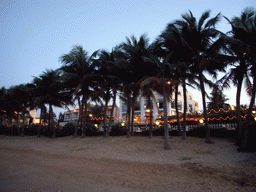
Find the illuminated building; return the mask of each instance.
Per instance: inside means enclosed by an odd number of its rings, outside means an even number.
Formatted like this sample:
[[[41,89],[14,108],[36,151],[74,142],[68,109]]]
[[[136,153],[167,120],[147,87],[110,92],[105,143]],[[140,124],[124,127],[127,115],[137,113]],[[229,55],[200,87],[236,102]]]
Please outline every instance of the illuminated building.
[[[148,121],[149,113],[150,112],[147,106],[147,100],[145,97],[139,96],[136,103],[135,104],[135,123],[140,123]],[[163,100],[163,96],[155,92],[154,91],[154,95],[156,102],[152,100],[151,100],[153,107],[153,120],[155,120],[159,118],[159,116],[163,115],[164,109]],[[193,94],[189,92],[187,92],[187,113],[193,113],[198,112],[198,102],[193,100]],[[168,116],[171,116],[176,114],[175,103],[175,93],[173,93],[170,101],[167,102],[167,110]],[[182,113],[184,108],[183,94],[183,90],[180,88],[178,90],[178,107],[179,113]],[[120,100],[120,117],[123,118],[127,116],[127,105],[124,101]]]
[[[64,112],[64,122],[77,122],[79,117],[79,109],[73,109],[75,110],[71,110]],[[113,115],[114,120],[115,122],[118,118],[119,120],[119,107],[115,106],[114,108]],[[95,117],[91,114],[86,114],[89,116],[90,120],[103,120],[103,117]],[[112,109],[112,105],[109,105],[108,108],[107,113],[107,117],[111,116],[110,115],[111,109]]]

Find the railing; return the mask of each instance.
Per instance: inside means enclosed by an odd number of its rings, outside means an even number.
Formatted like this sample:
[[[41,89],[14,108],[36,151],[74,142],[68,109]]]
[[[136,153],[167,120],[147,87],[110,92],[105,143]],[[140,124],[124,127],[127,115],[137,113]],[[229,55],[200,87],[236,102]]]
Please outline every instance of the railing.
[[[210,124],[209,127],[211,129],[219,129],[223,128],[227,130],[235,130],[237,126],[237,124],[235,123],[229,123],[227,124]],[[197,125],[186,125],[186,131],[188,131],[192,130],[196,128],[202,127],[203,126],[199,124]],[[178,130],[178,125],[172,125],[168,128],[171,130],[179,131]],[[182,128],[182,125],[181,126]]]

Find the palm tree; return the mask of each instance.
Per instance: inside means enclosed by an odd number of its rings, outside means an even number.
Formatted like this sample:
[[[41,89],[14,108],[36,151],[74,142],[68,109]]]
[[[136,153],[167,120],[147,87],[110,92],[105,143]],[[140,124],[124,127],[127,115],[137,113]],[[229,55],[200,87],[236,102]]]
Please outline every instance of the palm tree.
[[[90,89],[90,85],[94,82],[92,80],[94,79],[96,75],[94,74],[95,70],[95,68],[93,64],[94,59],[97,55],[98,51],[94,52],[90,57],[88,54],[89,53],[85,51],[82,46],[76,46],[67,54],[63,54],[60,58],[60,60],[63,64],[63,66],[59,69],[64,72],[63,76],[69,76],[67,84],[73,89],[76,98],[78,102],[80,114],[79,112],[79,120],[82,122],[78,122],[74,136],[77,136],[77,129],[80,123],[81,123],[82,129],[82,137],[86,136],[85,135],[85,128],[87,109],[87,105],[90,94],[93,91]]]
[[[34,88],[33,84],[28,83],[26,84],[22,84],[15,86],[16,101],[18,101],[18,103],[17,103],[19,107],[23,121],[22,119],[21,133],[21,136],[24,136],[25,120],[25,115],[28,114],[30,109],[33,109],[33,92]],[[17,119],[19,119],[19,112],[16,114],[18,115]],[[19,129],[19,125],[17,125],[18,127]]]
[[[241,43],[244,49],[243,50],[245,56],[246,54],[246,62],[248,62],[249,66],[248,70],[251,70],[251,74],[253,78],[253,86],[256,86],[255,84],[256,80],[256,72],[255,68],[256,58],[256,44],[255,46],[256,40],[256,36],[255,38],[256,32],[256,11],[252,8],[246,8],[242,13],[240,19],[239,17],[235,17],[230,21],[226,18],[230,23],[232,27],[232,31],[230,32],[234,35],[232,36]],[[255,93],[256,89],[251,88],[253,92],[251,94],[252,96],[248,112],[249,116],[251,114],[255,99]]]
[[[99,54],[99,58],[95,64],[97,65],[99,74],[102,75],[103,80],[99,81],[101,82],[105,82],[100,84],[100,87],[104,88],[105,92],[106,94],[101,95],[103,96],[103,100],[105,100],[105,112],[107,109],[107,105],[110,99],[112,98],[113,102],[110,114],[108,128],[105,121],[106,117],[106,115],[104,119],[104,127],[107,127],[105,137],[109,135],[109,129],[111,128],[112,124],[113,115],[115,104],[116,106],[116,101],[117,91],[121,82],[118,65],[120,60],[117,54],[119,52],[119,48],[115,47],[111,52],[105,51],[107,50],[102,50]],[[100,93],[103,93],[101,90]]]
[[[127,71],[127,75],[122,78],[125,94],[127,97],[128,106],[127,109],[128,120],[127,129],[127,137],[130,137],[130,123],[133,125],[134,118],[133,115],[135,101],[136,101],[139,94],[139,86],[138,81],[143,78],[148,77],[155,76],[157,67],[155,63],[147,61],[149,57],[150,58],[154,50],[154,45],[149,45],[149,40],[145,34],[137,40],[135,36],[131,36],[131,38],[126,37],[126,41],[121,44],[120,47],[123,52],[125,57],[128,62]],[[132,117],[129,116],[132,111]],[[128,79],[126,78],[128,75]]]
[[[166,28],[158,38],[157,41],[160,45],[164,48],[165,52],[169,53],[172,52],[173,54],[171,59],[172,59],[173,81],[173,82],[175,86],[175,105],[178,124],[178,129],[180,134],[181,134],[181,130],[178,107],[178,89],[179,85],[182,85],[183,91],[183,99],[184,103],[183,112],[182,139],[185,140],[186,136],[186,124],[187,102],[187,90],[186,92],[187,80],[191,82],[195,83],[193,73],[188,73],[189,69],[189,63],[191,59],[192,56],[191,51],[189,46],[182,36],[182,32],[178,29],[174,21],[174,23],[169,23]]]
[[[4,102],[2,102],[2,107],[1,105],[2,110],[6,111],[6,114],[8,114],[10,122],[13,117],[15,117],[17,121],[17,126],[19,134],[19,135],[24,136],[25,115],[28,114],[28,111],[32,106],[31,84],[21,84],[19,85],[11,86],[8,90],[2,89],[2,98]],[[19,121],[22,116],[23,122],[22,120],[22,124],[20,127]],[[21,133],[20,131],[21,128]]]
[[[41,137],[42,122],[44,121],[45,123],[46,119],[46,114],[47,110],[45,105],[46,103],[46,102],[44,94],[45,93],[44,90],[45,88],[43,86],[42,79],[37,77],[34,77],[32,84],[34,84],[33,99],[33,108],[40,109],[40,119],[39,124],[37,137]]]
[[[158,73],[156,77],[149,77],[148,84],[160,85],[155,87],[155,90],[163,95],[164,119],[164,147],[167,151],[171,148],[168,123],[167,103],[172,95],[173,86],[172,79],[171,79],[173,74],[171,73],[172,69],[172,65],[169,62],[172,55],[172,53],[169,53],[168,55],[163,58],[154,56],[150,56],[149,61],[153,63],[158,67],[157,71]]]
[[[36,93],[37,98],[40,99],[40,104],[39,102],[40,107],[44,108],[44,104],[48,104],[49,106],[48,132],[48,136],[50,136],[50,133],[53,126],[53,137],[56,137],[55,128],[53,120],[53,106],[60,107],[66,106],[71,103],[71,95],[69,91],[64,90],[64,86],[62,82],[61,81],[60,71],[56,70],[46,70],[43,74],[38,77],[34,77],[34,83],[37,84],[37,88]]]
[[[103,119],[104,135],[106,137],[110,136],[109,135],[109,131],[110,127],[107,126],[107,116],[108,104],[111,98],[111,86],[107,79],[108,78],[105,78],[98,81],[98,85],[93,87],[94,92],[95,92],[94,94],[105,102],[104,105],[103,109],[104,109]]]
[[[234,17],[231,21],[225,17],[228,20],[232,27],[232,32],[231,30],[232,38],[226,37],[226,38],[233,52],[235,53],[240,65],[235,68],[239,68],[240,72],[237,76],[234,76],[235,80],[238,82],[236,103],[238,126],[237,125],[238,133],[238,138],[237,145],[242,145],[243,148],[245,148],[247,144],[248,127],[250,122],[253,120],[252,115],[251,116],[255,100],[256,88],[256,70],[255,66],[256,60],[256,36],[255,38],[256,32],[256,13],[255,9],[251,8],[246,8],[242,13],[240,17]],[[253,79],[252,87],[249,83],[245,83],[249,86],[249,90],[251,97],[251,99],[247,114],[247,123],[244,138],[242,144],[242,130],[240,108],[240,97],[243,78],[246,77],[246,82],[248,82],[248,78],[247,73],[249,72]]]
[[[156,99],[154,95],[154,91],[161,91],[158,88],[162,84],[159,84],[159,80],[155,79],[155,77],[151,77],[141,80],[140,84],[140,88],[142,97],[145,97],[147,101],[147,109],[149,109],[150,123],[149,134],[149,138],[152,138],[153,134],[153,104],[151,100],[154,100],[155,103],[157,103]],[[161,94],[163,92],[159,93]]]
[[[204,114],[206,131],[206,143],[213,143],[212,138],[211,140],[207,114],[206,105],[206,100],[205,83],[207,80],[202,72],[206,71],[216,77],[218,70],[223,72],[227,63],[226,59],[224,55],[220,53],[219,47],[215,45],[213,40],[219,37],[220,33],[214,26],[219,22],[220,18],[220,14],[214,17],[209,19],[210,15],[210,11],[205,11],[200,18],[198,22],[190,10],[189,13],[183,14],[181,20],[174,21],[174,23],[182,35],[183,40],[186,41],[187,48],[190,52],[192,56],[190,62],[190,72],[198,75],[202,97]]]
[[[228,20],[232,27],[232,31],[230,31],[231,37],[227,36],[222,36],[227,46],[229,53],[234,56],[237,62],[233,66],[233,67],[230,71],[223,79],[225,79],[224,83],[229,83],[231,79],[236,86],[237,84],[236,102],[237,124],[237,140],[236,144],[241,146],[242,138],[242,123],[240,107],[240,101],[242,85],[245,78],[245,84],[249,91],[252,96],[248,112],[248,122],[250,122],[252,108],[254,104],[256,87],[255,64],[256,59],[255,54],[256,50],[255,45],[256,40],[255,39],[255,11],[250,8],[246,8],[242,13],[240,18],[235,16],[231,21],[225,17],[226,20]],[[251,88],[249,78],[250,73],[253,77],[253,85]],[[250,70],[252,71],[248,74]]]
[[[178,92],[179,82],[175,82],[174,84],[175,96],[175,108],[177,121],[178,127],[179,136],[182,135],[180,120],[180,116],[178,108]],[[184,131],[183,132],[184,134]]]

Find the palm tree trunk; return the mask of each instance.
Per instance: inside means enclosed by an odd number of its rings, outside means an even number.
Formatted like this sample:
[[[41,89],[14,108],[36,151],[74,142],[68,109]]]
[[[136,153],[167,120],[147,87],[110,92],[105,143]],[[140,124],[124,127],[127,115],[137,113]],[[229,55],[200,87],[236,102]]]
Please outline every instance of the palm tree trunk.
[[[37,137],[39,138],[41,133],[42,123],[43,110],[43,106],[41,106],[40,114],[40,118],[38,130],[38,134]]]
[[[104,136],[107,137],[109,136],[109,128],[107,126],[107,114],[108,104],[109,100],[106,100],[104,108],[104,118],[103,122],[104,130]]]
[[[83,94],[82,104],[83,108],[82,106],[83,109],[82,114],[82,133],[81,137],[84,138],[85,136],[86,121],[87,109],[87,105],[88,97],[86,93]]]
[[[247,114],[247,121],[248,119],[250,123],[254,120],[252,114],[253,107],[255,102],[256,86],[256,74],[254,74],[253,77],[253,81],[252,94],[251,98],[250,103]]]
[[[80,98],[77,94],[76,98],[78,102],[79,108],[79,114],[77,122],[75,128],[74,136],[72,137],[77,137],[79,125],[81,125],[82,110],[81,101],[80,102]]]
[[[131,113],[132,111],[131,118],[131,134],[133,137],[134,131],[133,129],[134,125],[134,114],[135,108],[136,98],[136,94],[134,89],[133,94],[131,106],[132,106],[132,109]]]
[[[236,145],[240,146],[242,142],[242,125],[241,112],[240,103],[241,93],[243,78],[242,74],[238,79],[237,91],[236,96],[236,107],[237,123],[237,140]]]
[[[164,98],[163,96],[164,108],[164,147],[166,150],[170,150],[171,146],[170,143],[168,122],[167,106],[167,92],[165,83],[165,79],[164,81],[164,85],[162,86],[164,86],[163,90],[164,88],[163,94]]]
[[[22,138],[24,135],[25,123],[24,124],[25,118],[25,112],[23,112],[23,123],[21,128],[21,130],[22,128],[21,133]]]
[[[20,131],[19,120],[19,111],[17,114],[17,121],[16,122],[18,131],[18,135],[20,135]]]
[[[175,105],[176,115],[178,127],[178,133],[179,131],[178,136],[179,136],[183,135],[182,134],[181,128],[180,119],[178,108],[178,84],[176,84],[175,87]]]
[[[14,132],[13,131],[12,120],[12,116],[10,114],[9,119],[9,125],[11,133],[10,133],[13,137]]]
[[[183,124],[182,139],[185,140],[186,138],[186,121],[187,105],[187,99],[186,88],[186,84],[185,79],[184,77],[182,81],[183,91],[184,106],[183,117]]]
[[[51,117],[51,107],[52,109],[51,104],[49,104],[49,111],[48,124],[48,137],[51,137],[51,130],[52,126]]]
[[[87,99],[84,104],[83,111],[82,116],[83,114],[82,119],[82,133],[81,137],[84,138],[85,136],[86,123],[87,111]]]
[[[246,125],[245,125],[243,134],[241,146],[242,150],[248,148],[246,147],[251,147],[249,146],[248,145],[248,141],[250,132],[249,128],[250,124],[254,121],[254,117],[252,115],[252,110],[255,102],[256,86],[256,74],[254,74],[253,77],[253,81],[252,94],[249,107],[248,109],[246,121]]]
[[[51,114],[50,112],[51,123],[53,131],[53,136],[51,137],[55,138],[56,136],[56,126],[54,124],[53,109],[51,104],[50,108]]]
[[[207,112],[206,107],[206,103],[205,94],[206,96],[204,85],[203,76],[202,71],[199,73],[200,85],[202,97],[203,107],[203,113],[205,121],[206,136],[206,140],[205,142],[209,144],[210,144],[214,143],[211,138],[210,133],[209,125],[208,120]]]
[[[130,134],[131,130],[130,132],[131,129],[130,128],[131,116],[130,112],[131,114],[131,105],[130,107],[131,102],[131,98],[132,97],[128,96],[128,100],[127,113],[127,138],[130,138],[131,136],[131,132]]]
[[[114,92],[113,97],[113,101],[111,110],[110,115],[109,127],[111,130],[112,124],[112,122],[114,110],[116,103],[116,97],[117,91],[115,87],[113,91]]]
[[[134,127],[134,118],[135,104],[134,98],[132,98],[131,113],[131,136],[135,135],[134,134],[134,129],[133,131]]]
[[[150,99],[150,94],[149,96],[148,94],[147,99],[149,110],[150,115],[149,113],[150,120],[149,133],[149,138],[152,138],[153,134],[153,110],[152,103]]]

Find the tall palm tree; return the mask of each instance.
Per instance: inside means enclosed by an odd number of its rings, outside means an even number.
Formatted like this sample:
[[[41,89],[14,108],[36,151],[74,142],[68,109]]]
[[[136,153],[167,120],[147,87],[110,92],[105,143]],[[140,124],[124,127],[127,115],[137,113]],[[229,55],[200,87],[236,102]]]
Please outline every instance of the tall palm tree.
[[[213,143],[212,138],[211,140],[207,114],[206,105],[206,100],[205,83],[206,79],[203,72],[206,71],[216,77],[218,71],[224,71],[227,61],[225,60],[225,56],[221,54],[218,47],[214,45],[214,39],[218,38],[221,32],[216,29],[215,26],[220,20],[220,14],[210,19],[210,11],[205,11],[199,19],[198,22],[191,11],[188,12],[190,13],[182,14],[182,19],[174,22],[174,23],[179,30],[182,35],[182,37],[186,43],[189,50],[192,56],[190,62],[190,72],[198,75],[202,97],[204,114],[206,131],[206,143]]]
[[[107,126],[107,118],[108,104],[111,98],[111,89],[110,84],[107,80],[107,78],[105,78],[98,81],[98,85],[93,87],[93,89],[95,93],[95,95],[104,101],[104,105],[103,110],[104,108],[103,120],[104,132],[104,136],[107,137],[109,136],[109,131],[110,127]]]
[[[238,80],[237,95],[236,104],[238,124],[237,128],[238,130],[238,138],[237,145],[243,145],[244,149],[247,143],[246,134],[244,140],[242,144],[242,128],[241,124],[240,103],[240,97],[243,78],[246,77],[249,71],[253,79],[253,83],[250,89],[251,99],[247,115],[247,128],[249,124],[253,119],[251,115],[255,100],[256,88],[256,44],[255,46],[256,40],[256,10],[252,8],[246,8],[242,13],[240,17],[234,17],[231,21],[225,17],[228,20],[232,27],[232,31],[230,33],[232,34],[231,38],[227,37],[226,38],[233,52],[235,52],[238,59],[240,65],[236,67],[240,72],[236,77],[237,82]],[[245,130],[245,132],[248,136],[248,130]],[[245,82],[248,82],[248,77]]]
[[[64,54],[60,57],[60,61],[64,64],[63,65],[60,69],[64,72],[65,76],[69,75],[68,84],[69,84],[71,88],[73,88],[79,107],[80,114],[79,120],[81,121],[82,131],[82,137],[86,136],[85,135],[85,128],[87,109],[87,103],[91,92],[90,85],[94,82],[92,81],[95,77],[95,68],[93,64],[94,59],[97,55],[98,51],[94,52],[90,57],[88,54],[89,53],[85,51],[82,46],[74,46],[74,47],[68,54]],[[77,126],[75,133],[75,137],[77,134],[77,129],[80,122],[79,123],[78,121]]]
[[[232,25],[232,30],[227,34],[231,34],[231,36],[226,36],[228,35],[223,36],[223,40],[228,45],[226,50],[229,54],[234,56],[237,62],[233,66],[230,71],[227,75],[222,78],[227,80],[223,82],[227,84],[232,80],[235,85],[237,85],[236,102],[237,127],[237,145],[241,145],[242,139],[242,121],[240,107],[240,102],[242,86],[244,80],[246,81],[245,85],[250,85],[248,80],[249,74],[249,70],[252,69],[251,74],[254,78],[253,72],[254,68],[252,64],[253,58],[256,58],[251,53],[255,52],[255,46],[253,42],[255,42],[255,28],[253,23],[254,17],[255,19],[255,14],[254,10],[247,8],[242,12],[241,17],[234,17],[231,21],[225,17],[225,19]],[[255,96],[255,91],[252,95],[252,87],[250,87],[252,96],[251,108],[251,110],[255,99],[256,98],[252,98]],[[248,109],[249,116],[251,116],[250,111]]]
[[[17,116],[18,115],[17,119],[19,119],[19,112],[20,110],[22,118],[21,132],[21,136],[24,136],[25,120],[25,115],[29,114],[29,110],[33,108],[33,102],[32,97],[33,99],[33,93],[34,87],[32,84],[28,83],[26,84],[22,84],[15,86],[16,101],[18,101],[17,105],[19,106],[19,111],[18,110]],[[18,125],[17,125],[18,127],[20,126]]]
[[[173,78],[173,82],[175,85],[175,105],[178,124],[178,129],[180,134],[181,132],[179,114],[177,101],[178,103],[178,89],[179,85],[182,85],[183,91],[183,99],[184,103],[183,112],[182,137],[184,141],[186,137],[186,124],[187,102],[187,93],[186,88],[188,79],[194,83],[193,77],[193,73],[189,73],[189,63],[191,60],[192,54],[189,46],[182,36],[182,33],[176,25],[174,21],[173,23],[169,23],[166,28],[158,38],[157,40],[164,48],[165,52],[173,52],[172,61]]]
[[[53,130],[53,137],[56,137],[55,126],[52,124],[54,123],[53,118],[54,117],[53,112],[53,106],[60,107],[66,106],[71,103],[71,96],[69,91],[64,90],[64,86],[62,82],[61,81],[61,75],[60,71],[56,70],[46,70],[43,74],[38,77],[34,77],[34,83],[38,84],[37,85],[36,96],[41,99],[40,104],[43,109],[43,104],[47,104],[49,105],[49,109],[48,130],[48,136],[50,136],[51,130],[52,128]]]
[[[34,84],[35,87],[33,93],[33,108],[38,109],[40,109],[40,117],[38,131],[37,137],[41,137],[42,122],[44,121],[45,123],[46,119],[46,115],[47,111],[45,104],[46,104],[46,100],[44,94],[45,93],[44,90],[45,88],[43,86],[42,79],[37,77],[34,77],[32,84]]]
[[[1,108],[6,111],[8,112],[10,119],[14,117],[14,115],[17,121],[17,126],[19,133],[19,135],[23,136],[24,135],[25,115],[28,114],[29,110],[32,106],[32,96],[31,91],[32,85],[30,84],[21,84],[19,85],[11,86],[8,90],[2,89],[2,98],[4,99]],[[21,126],[19,122],[21,118],[21,116],[22,118],[22,124]]]
[[[154,77],[151,77],[141,80],[140,84],[140,88],[142,97],[145,97],[147,101],[147,109],[149,109],[150,124],[149,131],[149,138],[152,138],[153,134],[153,105],[152,100],[156,103],[157,103],[156,99],[154,95],[154,91],[161,91],[161,90],[157,88],[162,85],[160,83],[159,85],[159,80]],[[159,93],[162,94],[162,92]]]
[[[127,79],[122,78],[125,92],[126,92],[126,96],[128,96],[127,100],[128,104],[127,113],[128,117],[127,132],[127,136],[130,137],[130,122],[133,126],[134,116],[133,118],[134,112],[130,118],[130,114],[134,109],[134,105],[139,93],[138,89],[139,89],[138,81],[143,78],[148,77],[155,76],[157,67],[155,63],[149,62],[148,63],[148,58],[150,58],[154,50],[154,46],[149,44],[149,40],[145,34],[140,36],[139,40],[137,40],[135,36],[131,36],[130,38],[126,37],[126,41],[121,44],[120,47],[123,52],[125,55],[127,62],[128,60],[129,65],[127,69],[127,73],[129,78]]]
[[[170,139],[169,132],[168,120],[167,105],[168,101],[170,101],[170,97],[172,96],[173,85],[172,80],[172,75],[174,75],[170,72],[172,71],[172,66],[169,62],[172,55],[172,52],[166,56],[161,58],[162,57],[151,56],[148,60],[158,66],[157,70],[158,74],[154,77],[155,76],[150,77],[147,84],[152,83],[160,86],[156,86],[155,89],[157,92],[162,94],[163,96],[164,117],[164,148],[167,150],[171,149]]]
[[[110,114],[108,128],[106,125],[106,121],[104,121],[104,127],[107,127],[105,136],[108,136],[110,127],[111,129],[114,110],[116,103],[117,91],[119,87],[121,82],[118,65],[120,60],[120,54],[118,58],[119,47],[115,47],[111,52],[109,52],[105,50],[101,50],[99,54],[99,59],[94,63],[97,65],[99,74],[103,76],[101,81],[105,82],[99,85],[104,87],[105,93],[106,93],[104,98],[106,106],[105,105],[105,110],[107,109],[107,105],[111,97],[113,101],[111,110]],[[101,90],[100,93],[104,93]]]
[[[231,32],[233,36],[234,39],[238,40],[241,45],[239,46],[243,46],[243,52],[246,57],[245,58],[249,66],[248,71],[249,69],[253,78],[253,86],[255,86],[256,80],[256,76],[255,78],[256,72],[255,66],[256,64],[256,44],[255,46],[256,40],[256,36],[255,38],[256,32],[256,10],[252,8],[246,8],[242,13],[240,17],[235,17],[230,21],[226,18],[230,23],[232,27],[232,31]],[[251,115],[252,108],[254,104],[255,98],[255,93],[256,89],[254,88],[255,89],[251,91],[255,92],[251,94],[252,96],[248,112]]]

